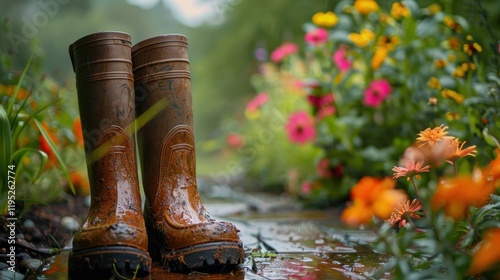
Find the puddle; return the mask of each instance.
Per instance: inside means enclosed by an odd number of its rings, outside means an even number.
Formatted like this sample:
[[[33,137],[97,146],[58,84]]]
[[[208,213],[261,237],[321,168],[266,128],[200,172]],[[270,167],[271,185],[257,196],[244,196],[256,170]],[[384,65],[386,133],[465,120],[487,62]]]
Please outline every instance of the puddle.
[[[285,213],[280,216],[276,214],[241,218],[221,218],[231,221],[241,230],[240,235],[245,247],[246,256],[245,263],[232,273],[207,275],[199,273],[187,274],[170,273],[161,268],[158,263],[153,263],[151,275],[142,279],[368,279],[389,261],[387,256],[375,253],[367,244],[374,239],[374,234],[368,231],[358,230],[351,230],[340,227],[324,212],[317,212],[317,214],[307,213],[292,215]],[[67,279],[67,262],[68,252],[64,252],[54,257],[52,262],[38,279],[54,280]],[[391,279],[389,274],[376,275],[376,279]]]

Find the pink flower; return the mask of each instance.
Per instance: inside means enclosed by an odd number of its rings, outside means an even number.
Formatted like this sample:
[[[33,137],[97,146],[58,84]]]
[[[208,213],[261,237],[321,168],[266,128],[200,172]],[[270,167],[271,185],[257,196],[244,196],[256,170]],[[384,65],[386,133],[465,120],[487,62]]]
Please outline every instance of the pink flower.
[[[312,189],[312,185],[310,181],[306,181],[302,183],[301,188],[301,189],[304,194],[308,194],[310,193]]]
[[[381,79],[380,80],[376,80],[372,81],[364,93],[364,103],[366,106],[373,107],[378,107],[381,103],[390,93],[392,89],[391,86],[387,80]]]
[[[272,61],[276,63],[280,62],[286,57],[297,52],[298,50],[298,46],[292,43],[285,43],[278,47],[272,52],[270,57]]]
[[[251,100],[248,102],[246,108],[247,112],[254,112],[258,110],[261,106],[267,102],[269,98],[267,94],[268,93],[262,92],[257,95]]]
[[[309,44],[314,45],[318,45],[324,43],[328,40],[328,31],[325,29],[321,28],[317,28],[306,33],[305,36],[305,41]]]
[[[335,111],[335,107],[333,106],[326,106],[324,107],[323,107],[318,111],[317,116],[318,119],[321,120],[326,117],[334,115]]]
[[[243,147],[245,141],[243,136],[240,135],[235,133],[231,133],[227,135],[226,140],[227,144],[232,147],[238,149]]]
[[[294,143],[300,144],[304,144],[313,139],[315,136],[314,119],[304,111],[300,111],[295,113],[290,116],[286,125],[285,124],[285,128],[288,134],[289,140]]]
[[[352,61],[351,60],[347,58],[347,47],[343,46],[340,46],[334,53],[332,57],[332,59],[341,72],[344,72],[350,69],[352,65]]]

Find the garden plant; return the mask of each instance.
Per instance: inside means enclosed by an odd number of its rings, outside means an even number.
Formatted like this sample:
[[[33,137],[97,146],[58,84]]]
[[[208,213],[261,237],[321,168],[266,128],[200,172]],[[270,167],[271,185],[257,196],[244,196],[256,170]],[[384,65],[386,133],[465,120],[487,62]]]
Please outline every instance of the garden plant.
[[[498,45],[493,35],[477,36],[473,31],[475,27],[464,17],[453,13],[453,1],[436,1],[431,6],[421,7],[417,1],[396,1],[384,6],[372,0],[340,1],[332,11],[318,11],[304,27],[304,42],[286,41],[267,56],[266,50],[257,48],[255,55],[259,65],[259,73],[252,78],[257,94],[247,104],[243,117],[228,121],[226,141],[237,157],[230,171],[244,174],[267,186],[285,183],[287,191],[310,207],[346,206],[341,218],[348,226],[372,228],[378,235],[377,249],[394,257],[383,271],[393,271],[398,279],[435,279],[445,275],[450,278],[499,276],[493,266],[500,258],[491,246],[500,235],[498,195],[500,118]]]

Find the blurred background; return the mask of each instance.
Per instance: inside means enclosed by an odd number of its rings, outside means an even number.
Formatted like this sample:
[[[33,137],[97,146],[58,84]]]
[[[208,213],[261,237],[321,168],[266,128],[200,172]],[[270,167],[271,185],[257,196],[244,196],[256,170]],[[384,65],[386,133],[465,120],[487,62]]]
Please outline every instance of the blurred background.
[[[247,102],[257,93],[251,82],[253,74],[258,72],[258,63],[255,56],[257,49],[266,61],[270,52],[286,41],[304,42],[304,23],[309,22],[314,12],[331,10],[341,1],[331,0],[115,0],[104,1],[92,0],[87,1],[67,0],[28,0],[22,1],[0,0],[0,13],[3,29],[0,34],[1,64],[5,66],[0,71],[0,79],[6,80],[23,69],[31,53],[35,53],[31,70],[68,89],[62,92],[66,104],[75,110],[69,117],[76,117],[77,113],[74,78],[68,53],[68,46],[80,37],[99,31],[115,30],[130,33],[134,44],[146,38],[165,33],[181,33],[187,35],[189,42],[189,56],[191,62],[198,174],[205,175],[223,174],[232,167],[227,165],[231,157],[221,149],[226,145],[225,136],[228,129],[226,119],[241,115]],[[500,25],[500,2],[496,0],[447,0],[453,3],[454,13],[464,16],[477,27],[476,36],[498,36]],[[417,3],[423,8],[435,1],[421,0]],[[382,7],[394,1],[378,1]]]

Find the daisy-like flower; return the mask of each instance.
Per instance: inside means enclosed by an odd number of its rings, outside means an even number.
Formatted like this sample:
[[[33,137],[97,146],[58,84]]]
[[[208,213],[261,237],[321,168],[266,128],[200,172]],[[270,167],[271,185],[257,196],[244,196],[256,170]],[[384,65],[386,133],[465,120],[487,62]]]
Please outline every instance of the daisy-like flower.
[[[343,45],[341,45],[334,53],[332,57],[332,59],[341,72],[344,72],[348,70],[352,67],[352,61],[348,58],[347,57],[347,47]]]
[[[459,141],[457,138],[450,140],[449,153],[449,155],[445,161],[453,165],[457,160],[463,157],[468,156],[472,156],[474,157],[477,152],[476,147],[476,145],[473,145],[464,149],[465,141],[461,143]]]
[[[401,2],[395,2],[392,4],[391,11],[391,15],[396,19],[405,18],[403,17],[408,17],[412,14],[411,13],[407,6],[405,5]]]
[[[314,119],[308,114],[304,111],[300,111],[295,113],[290,116],[285,128],[287,132],[290,141],[294,143],[300,144],[304,144],[314,139],[316,133],[314,126]]]
[[[318,26],[327,28],[331,28],[335,26],[338,22],[339,20],[337,16],[337,15],[330,11],[329,11],[325,13],[319,12],[313,15],[312,20],[312,22]]]
[[[500,262],[500,250],[496,249],[500,241],[500,228],[493,228],[487,230],[484,234],[484,238],[478,249],[474,254],[472,258],[472,262],[469,268],[469,273],[473,275],[479,274],[493,267]]]
[[[275,62],[276,63],[280,62],[285,58],[290,55],[296,53],[298,50],[298,46],[292,43],[284,43],[273,51],[271,54],[271,61]]]
[[[324,43],[328,40],[328,31],[325,29],[321,28],[317,28],[306,33],[304,39],[307,43],[315,46],[320,45]]]
[[[378,79],[380,80],[375,80],[371,82],[367,88],[365,89],[363,102],[367,106],[376,108],[388,97],[392,90],[392,88],[388,81],[384,79]]]
[[[430,78],[427,83],[427,86],[431,88],[440,90],[442,87],[442,86],[438,78],[436,77],[430,77]]]
[[[410,200],[406,200],[398,204],[394,209],[389,219],[384,220],[392,225],[399,224],[399,227],[403,227],[406,226],[407,220],[408,217],[416,219],[420,219],[420,215],[415,213],[423,208],[420,203],[417,199],[413,199],[413,200],[410,204]]]
[[[453,90],[449,89],[443,89],[441,92],[441,96],[445,97],[446,98],[450,98],[454,100],[459,104],[463,103],[464,99],[465,99],[463,95]]]
[[[427,144],[432,147],[433,146],[437,143],[445,139],[451,139],[455,138],[451,136],[447,136],[448,132],[446,131],[449,127],[442,125],[433,129],[429,128],[428,128],[418,134],[417,141],[418,142],[420,147],[425,145]]]
[[[407,177],[408,181],[411,177],[415,177],[420,180],[421,178],[420,174],[418,173],[429,172],[430,168],[429,164],[423,167],[424,161],[422,161],[408,160],[405,165],[405,167],[399,167],[395,166],[391,169],[395,172],[392,178],[396,179],[402,177]]]
[[[470,35],[469,35],[465,38],[469,41],[463,46],[463,51],[468,54],[467,55],[471,56],[476,53],[480,53],[482,52],[482,48],[477,42],[473,42],[473,37]]]
[[[445,16],[444,21],[445,25],[446,25],[451,29],[456,32],[460,33],[462,30],[462,28],[460,24],[455,21],[449,16]]]
[[[366,47],[369,43],[375,39],[375,34],[369,29],[365,28],[360,31],[360,33],[350,33],[348,36],[349,40],[351,41],[359,47],[362,48]]]
[[[366,15],[373,12],[378,10],[380,8],[379,7],[376,1],[372,0],[356,0],[354,4],[354,8],[361,14]]]

